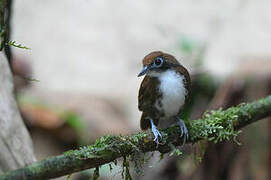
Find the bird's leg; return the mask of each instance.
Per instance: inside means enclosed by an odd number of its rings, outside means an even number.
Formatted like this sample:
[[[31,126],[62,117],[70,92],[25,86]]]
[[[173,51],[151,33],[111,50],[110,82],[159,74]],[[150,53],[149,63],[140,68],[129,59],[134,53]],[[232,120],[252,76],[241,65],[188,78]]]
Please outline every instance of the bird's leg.
[[[158,144],[159,144],[159,136],[162,140],[162,135],[161,134],[157,129],[152,119],[150,119],[151,127],[151,129],[153,133],[154,137],[154,141]]]
[[[187,140],[189,135],[188,136],[188,131],[186,126],[184,122],[180,117],[176,116],[176,117],[179,121],[179,123],[181,134],[181,138],[183,135],[183,146],[185,144],[186,140]]]

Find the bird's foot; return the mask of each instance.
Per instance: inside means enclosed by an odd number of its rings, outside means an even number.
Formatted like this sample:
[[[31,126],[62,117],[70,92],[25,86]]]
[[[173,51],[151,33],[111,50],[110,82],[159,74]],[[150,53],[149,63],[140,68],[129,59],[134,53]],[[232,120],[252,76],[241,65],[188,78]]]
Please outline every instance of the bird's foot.
[[[159,136],[161,140],[162,138],[162,136],[160,132],[159,132],[154,124],[152,119],[150,120],[151,124],[151,129],[153,133],[154,137],[154,140],[157,144],[158,146],[159,142]]]
[[[183,137],[183,145],[184,145],[189,136],[187,128],[184,122],[181,118],[177,117],[178,121],[179,119],[179,124],[181,133],[181,137]]]

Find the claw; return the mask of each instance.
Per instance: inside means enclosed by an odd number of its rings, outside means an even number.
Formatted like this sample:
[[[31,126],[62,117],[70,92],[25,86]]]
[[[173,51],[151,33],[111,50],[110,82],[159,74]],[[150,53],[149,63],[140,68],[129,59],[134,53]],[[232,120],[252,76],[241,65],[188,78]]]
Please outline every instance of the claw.
[[[159,132],[154,124],[152,119],[150,120],[151,124],[151,128],[154,136],[154,140],[158,146],[159,142],[159,136],[161,140],[162,138],[162,136],[160,132]]]
[[[177,117],[177,118],[179,121],[180,129],[181,133],[181,137],[183,137],[183,145],[184,145],[189,136],[188,133],[188,132],[187,128],[185,124],[181,118]]]

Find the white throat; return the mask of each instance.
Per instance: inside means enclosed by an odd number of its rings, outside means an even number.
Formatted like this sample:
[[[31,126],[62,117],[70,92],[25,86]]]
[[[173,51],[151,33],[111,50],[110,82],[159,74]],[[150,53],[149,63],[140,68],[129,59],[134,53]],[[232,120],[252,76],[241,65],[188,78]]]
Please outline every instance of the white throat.
[[[185,102],[185,97],[187,93],[187,90],[185,89],[184,82],[184,76],[178,73],[174,70],[168,70],[164,72],[151,72],[148,76],[157,77],[160,81],[160,85],[159,89],[162,93],[162,97],[160,106],[158,100],[156,103],[156,107],[164,111],[166,117],[176,116],[184,104]]]

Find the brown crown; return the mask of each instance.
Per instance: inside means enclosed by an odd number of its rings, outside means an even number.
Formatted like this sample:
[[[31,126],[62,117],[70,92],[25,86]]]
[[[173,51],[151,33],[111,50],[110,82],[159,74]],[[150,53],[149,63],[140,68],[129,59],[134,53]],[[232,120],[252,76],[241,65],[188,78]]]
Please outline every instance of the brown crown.
[[[143,62],[143,66],[145,66],[149,65],[154,61],[156,57],[160,56],[164,58],[165,60],[165,61],[175,64],[180,64],[176,59],[175,57],[169,54],[161,52],[162,51],[155,51],[153,52],[152,52],[145,56],[142,62]]]

